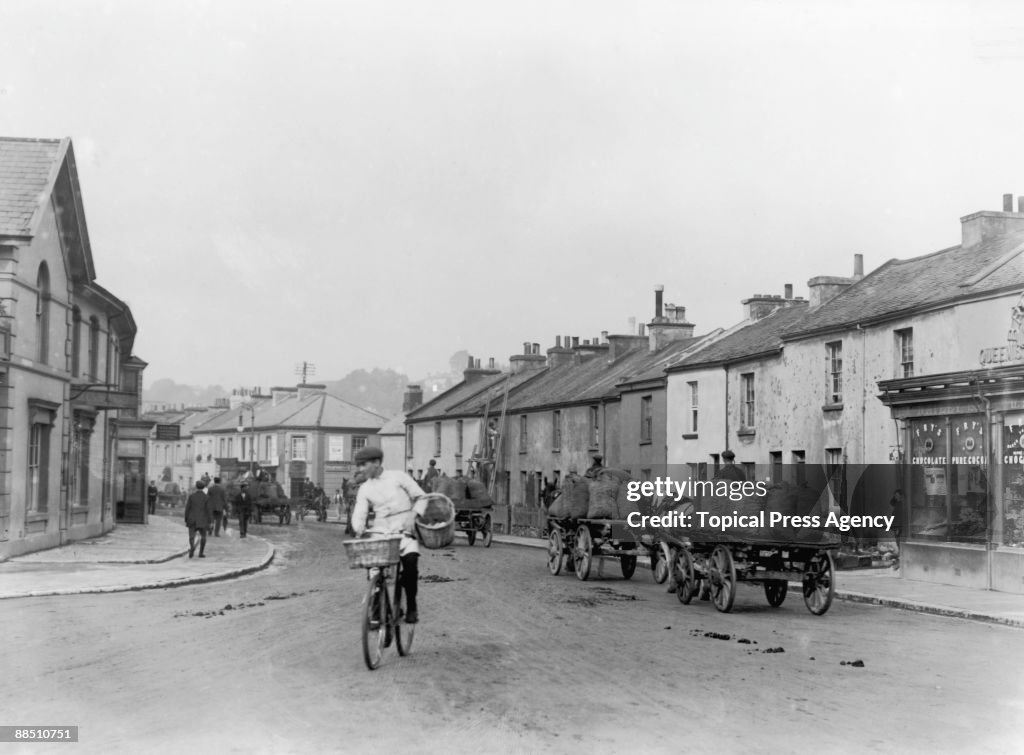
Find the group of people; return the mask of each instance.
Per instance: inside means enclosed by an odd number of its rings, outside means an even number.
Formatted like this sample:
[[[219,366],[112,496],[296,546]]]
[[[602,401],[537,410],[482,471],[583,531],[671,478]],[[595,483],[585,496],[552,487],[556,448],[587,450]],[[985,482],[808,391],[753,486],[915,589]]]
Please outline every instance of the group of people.
[[[194,557],[198,538],[199,558],[205,558],[205,549],[208,535],[220,538],[222,529],[227,534],[229,508],[227,494],[220,477],[213,477],[212,482],[206,476],[196,482],[194,490],[187,499],[184,516],[189,535],[189,559]],[[247,535],[247,526],[254,501],[248,489],[248,482],[242,480],[239,492],[232,501],[232,506],[238,518],[239,536],[244,539]]]

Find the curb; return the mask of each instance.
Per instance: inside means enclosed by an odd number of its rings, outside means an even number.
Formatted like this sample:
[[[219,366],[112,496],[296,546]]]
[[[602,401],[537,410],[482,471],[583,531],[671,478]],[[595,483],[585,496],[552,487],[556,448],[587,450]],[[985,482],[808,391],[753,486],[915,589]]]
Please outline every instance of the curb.
[[[1007,618],[961,609],[952,608],[894,598],[888,598],[862,593],[837,589],[833,598],[849,602],[875,605],[950,618],[956,618],[985,623],[1024,629],[1024,619]],[[536,543],[529,541],[514,540],[495,534],[493,541],[515,546],[547,549],[546,541],[538,539]],[[638,568],[650,569],[650,563],[646,558],[640,557],[637,564]],[[791,587],[800,588],[800,583],[790,582]]]
[[[32,591],[18,595],[0,596],[0,600],[8,600],[20,598],[63,596],[85,594],[100,594],[137,591],[176,587],[220,581],[244,576],[267,568],[273,561],[276,551],[269,541],[264,540],[266,550],[259,563],[214,574],[165,580],[132,585],[115,585],[106,587],[84,588]],[[145,563],[163,563],[161,562],[141,562]]]

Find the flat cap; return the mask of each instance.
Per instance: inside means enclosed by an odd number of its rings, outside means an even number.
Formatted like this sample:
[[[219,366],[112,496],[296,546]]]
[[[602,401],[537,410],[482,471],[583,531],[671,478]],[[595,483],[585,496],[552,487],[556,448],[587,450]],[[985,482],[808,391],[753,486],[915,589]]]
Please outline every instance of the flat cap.
[[[359,450],[355,455],[355,462],[358,464],[376,460],[383,460],[383,452],[379,447],[368,446]]]
[[[735,459],[735,454],[733,451],[726,449],[722,454],[722,458],[726,460],[730,460],[730,461]]]

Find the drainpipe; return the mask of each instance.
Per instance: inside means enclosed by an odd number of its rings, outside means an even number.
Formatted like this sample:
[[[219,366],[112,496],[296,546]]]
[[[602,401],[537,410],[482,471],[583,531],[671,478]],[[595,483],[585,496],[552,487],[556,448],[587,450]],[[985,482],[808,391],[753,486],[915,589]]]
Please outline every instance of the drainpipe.
[[[725,421],[724,425],[725,429],[725,435],[723,448],[730,448],[729,427],[729,373],[728,366],[726,363],[723,367],[725,378],[724,403]]]

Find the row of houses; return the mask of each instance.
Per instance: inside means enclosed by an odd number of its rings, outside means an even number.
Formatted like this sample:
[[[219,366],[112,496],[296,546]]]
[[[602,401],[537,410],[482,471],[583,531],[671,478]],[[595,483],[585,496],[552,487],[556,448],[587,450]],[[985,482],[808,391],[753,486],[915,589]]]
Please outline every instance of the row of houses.
[[[72,140],[0,138],[0,560],[110,531],[116,523],[145,521],[145,454],[151,424],[140,418],[142,374],[146,364],[132,353],[138,328],[127,304],[97,282]]]
[[[151,412],[144,416],[154,426],[149,440],[148,475],[162,491],[186,492],[198,478],[221,476],[228,481],[261,473],[281,484],[287,495],[300,498],[307,479],[332,493],[354,474],[353,456],[362,447],[378,443],[378,432],[388,419],[328,393],[324,384],[306,384],[274,387],[265,392],[239,389],[218,405],[177,411]]]
[[[460,384],[419,407],[410,393],[405,415],[380,432],[390,465],[419,470],[432,460],[448,473],[493,470],[498,523],[511,531],[537,527],[542,487],[589,465],[593,455],[642,479],[684,473],[694,477],[712,476],[729,448],[751,476],[799,480],[813,466],[834,477],[840,469],[844,485],[832,489],[840,505],[865,513],[889,513],[896,489],[904,493],[905,544],[902,573],[906,577],[1019,592],[1024,591],[1024,315],[1024,199],[1014,212],[1012,196],[1006,195],[1002,211],[981,211],[961,218],[961,243],[923,256],[890,260],[865,276],[861,256],[855,254],[852,275],[811,277],[806,298],[794,296],[790,284],[779,294],[756,294],[742,301],[743,317],[735,326],[698,334],[681,306],[663,305],[661,287],[655,291],[654,318],[633,334],[603,334],[595,339],[557,336],[543,355],[537,343],[526,343],[506,374],[471,361]]]

